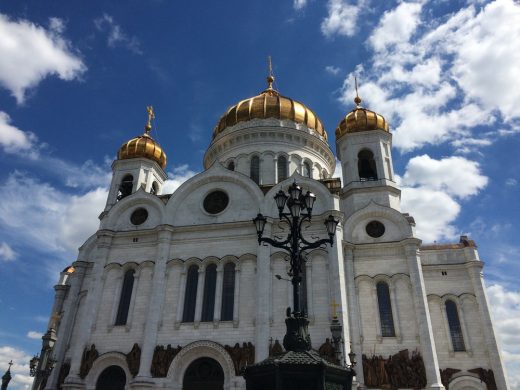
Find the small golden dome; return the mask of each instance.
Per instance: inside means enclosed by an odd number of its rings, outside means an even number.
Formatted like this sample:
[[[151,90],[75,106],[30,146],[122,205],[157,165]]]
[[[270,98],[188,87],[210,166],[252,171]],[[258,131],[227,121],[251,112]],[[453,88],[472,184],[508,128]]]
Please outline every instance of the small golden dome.
[[[117,158],[121,160],[135,158],[141,158],[139,157],[150,159],[158,163],[163,170],[166,166],[167,158],[165,153],[159,144],[146,133],[136,137],[123,144],[120,148],[118,152]]]
[[[268,88],[256,96],[241,101],[227,110],[222,116],[213,131],[213,139],[227,128],[235,125],[240,122],[248,121],[254,119],[262,119],[273,118],[283,120],[288,120],[305,125],[327,140],[327,134],[322,123],[315,113],[303,104],[287,97],[282,96],[279,92],[272,88],[272,84],[274,80],[274,76],[270,75],[267,78]]]
[[[360,106],[361,102],[361,98],[357,95],[354,101],[356,104],[356,108],[348,113],[338,125],[335,132],[336,138],[341,138],[344,134],[349,133],[359,132],[373,130],[383,130],[389,132],[389,125],[383,116],[373,111],[371,111]]]
[[[158,143],[150,137],[149,132],[152,130],[151,121],[155,116],[152,106],[147,106],[148,117],[148,121],[145,127],[145,133],[130,140],[123,144],[120,148],[117,155],[117,159],[145,158],[150,159],[158,163],[163,170],[166,166],[167,158],[165,153]]]

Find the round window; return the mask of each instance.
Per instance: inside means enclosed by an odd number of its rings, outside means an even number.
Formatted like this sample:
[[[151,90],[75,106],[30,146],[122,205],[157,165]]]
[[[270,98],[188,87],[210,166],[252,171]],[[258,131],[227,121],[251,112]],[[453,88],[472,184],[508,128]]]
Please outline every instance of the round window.
[[[223,211],[227,206],[229,202],[229,198],[227,194],[219,189],[208,194],[205,198],[203,202],[203,206],[205,211],[211,214],[217,214]]]
[[[146,209],[142,208],[137,208],[139,209],[134,210],[131,215],[130,218],[131,223],[135,225],[140,225],[144,223],[147,219],[148,217],[148,213]]]
[[[374,238],[378,238],[382,236],[385,232],[385,227],[381,222],[377,221],[370,221],[366,226],[366,231],[368,235]]]

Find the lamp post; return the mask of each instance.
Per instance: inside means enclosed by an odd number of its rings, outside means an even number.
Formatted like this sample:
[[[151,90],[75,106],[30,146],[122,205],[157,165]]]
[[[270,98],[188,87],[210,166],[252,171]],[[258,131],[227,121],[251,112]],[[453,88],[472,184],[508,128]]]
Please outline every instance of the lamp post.
[[[308,331],[308,320],[305,313],[301,311],[301,287],[303,268],[305,261],[303,254],[306,250],[332,245],[338,222],[331,214],[324,222],[329,238],[319,239],[315,241],[309,241],[302,235],[302,225],[306,222],[311,222],[312,212],[316,197],[312,192],[308,191],[304,195],[300,186],[295,182],[288,188],[288,194],[281,189],[274,197],[279,213],[280,222],[287,224],[289,228],[289,232],[286,238],[281,240],[262,237],[267,220],[260,212],[253,221],[257,232],[259,245],[265,243],[288,252],[290,256],[290,265],[289,274],[293,288],[293,310],[288,309],[286,322],[287,330],[283,343],[286,350],[291,351],[307,351],[311,349],[311,343]]]
[[[253,221],[257,232],[259,245],[263,243],[285,250],[290,256],[290,269],[288,273],[293,287],[293,308],[287,308],[286,325],[287,329],[283,341],[286,352],[270,357],[246,368],[244,375],[247,390],[316,390],[335,389],[350,390],[355,372],[352,368],[334,364],[325,360],[315,351],[311,349],[311,342],[308,330],[309,321],[306,314],[301,308],[301,285],[305,260],[305,252],[311,249],[333,245],[337,225],[339,221],[330,214],[324,222],[329,238],[308,241],[302,234],[302,227],[305,222],[310,223],[312,219],[312,212],[316,196],[308,190],[304,195],[299,184],[293,183],[286,193],[281,189],[274,197],[278,209],[280,222],[285,224],[290,228],[286,238],[275,238],[263,237],[264,229],[268,219],[259,213]],[[275,275],[279,279],[284,279],[280,275]]]
[[[51,356],[53,348],[57,338],[54,327],[50,327],[46,333],[42,338],[43,342],[40,356],[36,355],[30,360],[30,376],[35,378],[31,389],[38,390],[44,387],[51,372],[56,364],[56,360]]]
[[[351,349],[348,355],[349,359],[350,365],[347,365],[345,358],[345,348],[343,336],[343,328],[341,323],[336,315],[334,315],[330,327],[331,332],[336,355],[336,359],[338,363],[342,362],[343,366],[353,368],[357,364],[356,355]],[[341,355],[343,351],[343,356]]]

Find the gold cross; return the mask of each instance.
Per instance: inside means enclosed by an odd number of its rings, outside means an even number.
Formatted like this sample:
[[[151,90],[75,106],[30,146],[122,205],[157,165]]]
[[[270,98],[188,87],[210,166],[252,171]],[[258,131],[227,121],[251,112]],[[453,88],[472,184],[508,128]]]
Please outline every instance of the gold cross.
[[[148,119],[147,124],[145,127],[146,132],[148,133],[151,129],[151,123],[152,119],[155,119],[155,114],[152,106],[147,106]]]
[[[361,101],[362,101],[360,97],[359,96],[358,91],[358,87],[357,76],[355,76],[355,84],[356,96],[354,100],[354,103],[355,101],[357,107],[360,107]]]
[[[271,56],[268,56],[268,66],[269,76],[273,76],[272,65],[272,61]]]
[[[268,86],[268,90],[272,90],[272,87],[274,80],[273,72],[272,67],[272,63],[271,56],[268,56],[268,71],[269,73],[267,78]]]
[[[341,306],[341,304],[337,304],[334,298],[332,305],[331,303],[330,305],[333,309],[333,317],[337,317],[337,312],[336,308]]]
[[[8,363],[9,367],[8,372],[13,364],[12,360]]]

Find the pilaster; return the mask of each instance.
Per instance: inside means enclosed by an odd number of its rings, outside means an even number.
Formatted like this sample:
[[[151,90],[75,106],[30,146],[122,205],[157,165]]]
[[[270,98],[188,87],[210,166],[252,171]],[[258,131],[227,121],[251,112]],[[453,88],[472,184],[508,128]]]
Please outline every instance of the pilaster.
[[[427,301],[424,281],[419,253],[420,240],[410,238],[406,244],[405,249],[410,275],[410,279],[412,286],[413,298],[419,331],[421,350],[426,371],[427,388],[436,389],[444,389],[440,378],[439,365],[434,341],[430,315]]]
[[[168,230],[160,230],[158,233],[158,248],[153,275],[152,284],[151,295],[144,332],[143,344],[141,347],[141,356],[139,373],[133,382],[133,388],[143,382],[152,382],[150,371],[153,354],[156,345],[159,322],[162,316],[165,294],[165,286],[166,264],[168,258],[172,233]]]
[[[271,247],[264,245],[259,245],[257,250],[256,273],[256,303],[255,334],[255,361],[259,362],[267,358],[269,353],[268,348],[268,341],[270,336],[269,321],[269,317],[271,302],[269,299],[269,290],[271,274],[270,273],[270,263]],[[264,232],[264,237],[271,237],[272,224],[268,222],[265,227]]]
[[[89,341],[91,336],[92,327],[96,318],[95,314],[100,303],[102,294],[102,278],[112,242],[112,233],[105,231],[98,231],[96,254],[94,262],[91,281],[88,287],[88,292],[85,304],[86,306],[84,318],[79,319],[78,326],[80,328],[78,340],[75,341],[75,347],[72,353],[70,373],[67,377],[63,386],[64,389],[76,389],[83,388],[84,381],[79,377],[80,368],[84,349]]]

